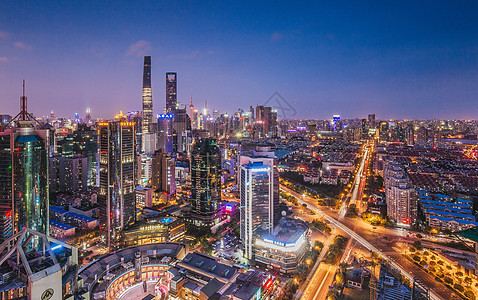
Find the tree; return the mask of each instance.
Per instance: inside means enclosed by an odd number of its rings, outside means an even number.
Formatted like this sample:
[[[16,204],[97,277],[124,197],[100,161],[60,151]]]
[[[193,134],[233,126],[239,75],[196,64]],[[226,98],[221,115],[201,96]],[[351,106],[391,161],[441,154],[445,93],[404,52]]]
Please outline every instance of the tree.
[[[298,278],[298,280],[303,280],[307,275],[308,271],[308,267],[306,263],[302,263],[298,266],[294,272],[294,276],[295,274]]]
[[[462,285],[458,284],[454,284],[454,286],[453,286],[455,290],[459,290],[457,291],[462,292],[464,291],[464,287]]]
[[[421,242],[419,241],[415,241],[414,243],[413,241],[413,245],[417,250],[421,250],[422,248]]]
[[[346,217],[347,216],[348,217],[356,217],[357,215],[357,209],[355,204],[350,204],[347,209]]]
[[[446,276],[443,280],[444,282],[450,285],[453,284],[453,280],[448,276]]]
[[[467,299],[474,300],[476,299],[476,297],[474,293],[471,291],[469,290],[464,293],[464,294]]]
[[[464,278],[464,283],[468,286],[470,286],[471,285],[473,281],[472,278],[471,278],[467,276],[467,277]]]

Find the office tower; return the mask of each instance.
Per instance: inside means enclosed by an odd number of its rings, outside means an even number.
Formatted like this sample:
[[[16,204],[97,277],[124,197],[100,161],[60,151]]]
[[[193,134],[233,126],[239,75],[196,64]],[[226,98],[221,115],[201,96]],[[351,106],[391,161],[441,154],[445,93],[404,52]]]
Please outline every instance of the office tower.
[[[12,176],[13,172],[12,167],[12,141],[13,136],[10,129],[0,133],[0,243],[13,234],[13,230],[12,215],[13,211]]]
[[[428,140],[428,130],[424,126],[420,126],[417,131],[416,136],[416,141],[420,143],[426,143]]]
[[[91,114],[90,108],[87,108],[86,110],[85,123],[88,124],[89,124],[91,120],[91,116],[90,112]]]
[[[276,110],[272,110],[271,113],[270,123],[269,128],[271,136],[273,137],[277,136],[278,133],[277,112]]]
[[[199,129],[198,112],[196,108],[195,110],[192,100],[192,96],[191,98],[190,110],[191,128],[192,130]]]
[[[122,230],[135,222],[136,216],[135,192],[136,182],[136,175],[135,173],[137,160],[135,156],[135,123],[124,120],[117,120],[113,121],[98,123],[99,131],[98,138],[100,158],[99,185],[98,201],[100,220],[100,226],[107,231],[106,236],[108,247],[112,247],[119,242]]]
[[[260,105],[259,104],[256,108],[256,113],[255,118],[256,122],[259,121],[264,121],[264,117],[265,111],[263,110],[265,110],[264,106]]]
[[[239,160],[239,169],[238,184],[240,191],[241,211],[240,209],[241,225],[240,232],[244,247],[244,256],[249,259],[253,258],[253,251],[255,239],[259,234],[266,233],[270,233],[275,224],[279,221],[279,190],[278,173],[276,167],[277,163],[274,154],[274,145],[270,144],[249,144],[247,145],[242,145],[241,154]]]
[[[173,117],[173,152],[177,153],[180,152],[184,152],[184,150],[182,142],[182,133],[187,130],[191,126],[187,124],[188,120],[186,110],[186,108],[182,109],[178,108],[172,111]]]
[[[381,142],[384,142],[389,141],[390,138],[389,123],[385,121],[381,121],[379,125],[379,137]]]
[[[156,151],[152,157],[152,177],[151,181],[153,193],[154,200],[154,204],[165,203],[169,202],[174,195],[176,190],[175,179],[175,166],[176,162],[171,156],[171,154],[164,152],[166,151],[162,148]]]
[[[405,134],[406,142],[407,146],[413,146],[414,144],[414,127],[412,123],[408,123],[410,124],[407,124]]]
[[[340,119],[340,115],[333,115],[332,130],[335,131],[340,130],[340,124],[339,126]]]
[[[384,170],[384,181],[386,197],[387,211],[387,215],[399,225],[412,225],[416,223],[417,211],[417,197],[416,192],[409,182],[406,172],[402,165],[394,161],[390,161],[386,163]]]
[[[215,140],[207,138],[199,140],[193,145],[193,149],[191,155],[191,189],[192,219],[195,224],[201,226],[205,226],[213,224],[218,210],[218,203],[221,199],[221,152]]]
[[[128,120],[129,122],[133,122],[135,123],[136,133],[136,143],[135,141],[137,155],[139,155],[142,151],[143,147],[143,143],[142,124],[143,115],[141,112],[137,111],[130,111],[132,112],[128,112]],[[154,127],[154,122],[153,125]]]
[[[367,123],[367,119],[362,119],[361,122],[361,127],[362,139],[368,139],[369,135],[369,127]]]
[[[165,153],[173,153],[173,114],[169,113],[167,114],[162,114],[158,116],[157,127],[157,149],[161,149],[161,148],[165,149]]]
[[[270,136],[271,134],[271,128],[272,112],[272,108],[270,107],[264,107],[264,115],[263,119],[264,131],[265,135]]]
[[[177,74],[174,72],[170,72],[166,73],[166,113],[170,112],[176,109],[177,101]]]
[[[368,123],[370,127],[371,128],[375,128],[376,124],[375,123],[375,114],[369,114],[368,117]]]
[[[25,94],[25,86],[23,81],[23,95],[20,99],[21,112],[3,127],[0,133],[0,208],[0,239],[4,239],[9,236],[18,232],[24,228],[29,228],[45,234],[49,234],[49,218],[48,214],[49,200],[48,161],[48,143],[50,130],[46,129],[41,129],[34,126],[37,122],[27,110],[27,98]],[[11,122],[15,122],[13,129],[4,130]]]
[[[142,134],[146,134],[150,132],[150,125],[153,120],[153,107],[152,98],[151,75],[151,56],[144,56],[143,80],[142,101],[142,107],[143,111],[142,118],[143,119],[142,126]]]

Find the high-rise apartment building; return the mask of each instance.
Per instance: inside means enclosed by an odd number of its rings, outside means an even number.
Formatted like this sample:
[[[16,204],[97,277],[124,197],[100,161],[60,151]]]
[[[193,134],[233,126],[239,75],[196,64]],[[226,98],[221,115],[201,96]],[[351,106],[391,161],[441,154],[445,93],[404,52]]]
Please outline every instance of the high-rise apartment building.
[[[151,56],[144,56],[143,78],[142,99],[142,107],[143,111],[142,118],[142,133],[145,134],[150,133],[150,125],[153,120],[153,107],[152,98],[151,75]]]
[[[87,169],[86,169],[88,180],[88,184],[86,185],[92,186],[96,184],[97,162],[98,142],[97,131],[83,124],[79,124],[77,130],[69,134],[62,140],[57,142],[56,149],[56,153],[62,157],[69,158],[81,156],[87,158]]]
[[[133,224],[136,218],[135,190],[136,184],[136,165],[137,161],[135,151],[135,123],[124,120],[116,120],[114,121],[98,123],[99,131],[98,139],[99,141],[100,162],[99,179],[100,183],[98,196],[98,200],[100,219],[100,225],[107,231],[106,236],[108,247],[114,246],[119,240],[121,231],[126,227]]]
[[[408,226],[416,224],[417,212],[417,195],[415,189],[411,186],[406,173],[402,165],[394,161],[390,161],[386,163],[384,170],[384,181],[386,197],[387,211],[387,215],[398,224],[403,226],[404,225]]]
[[[170,72],[166,73],[166,113],[170,112],[176,109],[177,103],[177,74],[174,72]]]
[[[52,191],[72,192],[80,190],[86,191],[88,186],[88,161],[87,157],[78,156],[70,157],[66,157],[58,155],[55,155],[49,158],[49,167],[50,189]]]
[[[219,148],[214,139],[205,138],[197,141],[193,146],[191,157],[191,185],[192,219],[196,225],[209,225],[214,223],[218,208],[218,203],[221,199],[221,153]]]
[[[260,234],[270,233],[279,220],[279,195],[278,176],[276,168],[276,160],[273,145],[265,144],[252,144],[248,145],[243,145],[242,154],[239,159],[239,168],[238,183],[240,191],[240,196],[241,206],[240,212],[241,224],[240,232],[244,247],[244,256],[249,259],[253,258],[255,238]]]
[[[163,203],[167,203],[175,193],[176,189],[175,178],[175,166],[176,162],[171,156],[171,154],[165,152],[164,148],[162,148],[157,150],[154,154],[152,158],[152,178],[151,182],[152,186],[154,201],[155,204]]]

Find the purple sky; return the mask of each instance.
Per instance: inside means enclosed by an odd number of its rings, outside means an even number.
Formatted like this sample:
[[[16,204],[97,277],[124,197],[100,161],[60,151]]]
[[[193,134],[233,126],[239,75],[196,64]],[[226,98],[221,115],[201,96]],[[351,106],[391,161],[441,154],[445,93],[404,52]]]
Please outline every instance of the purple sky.
[[[330,118],[334,114],[341,114],[343,118],[365,117],[369,113],[375,113],[378,118],[477,118],[478,107],[478,1],[403,1],[387,3],[374,1],[333,1],[328,4],[309,2],[274,1],[268,2],[239,1],[233,2],[181,1],[99,1],[96,5],[86,1],[44,1],[34,2],[8,0],[0,2],[0,113],[17,114],[22,79],[26,79],[29,110],[38,116],[47,115],[52,109],[57,115],[73,117],[75,111],[83,116],[86,108],[91,107],[92,116],[109,118],[119,111],[141,110],[142,55],[152,55],[153,104],[155,113],[160,113],[165,105],[165,72],[178,72],[178,99],[187,105],[192,94],[196,106],[201,108],[207,100],[209,108],[231,113],[238,109],[264,103],[276,90],[297,110],[297,118]]]

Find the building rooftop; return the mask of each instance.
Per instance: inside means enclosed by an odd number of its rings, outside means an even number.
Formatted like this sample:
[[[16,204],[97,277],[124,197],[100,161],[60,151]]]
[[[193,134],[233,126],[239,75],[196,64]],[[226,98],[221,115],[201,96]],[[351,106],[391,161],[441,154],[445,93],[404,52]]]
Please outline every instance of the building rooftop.
[[[56,221],[52,219],[50,219],[50,225],[61,229],[64,230],[68,230],[76,228],[72,226],[61,222]]]

